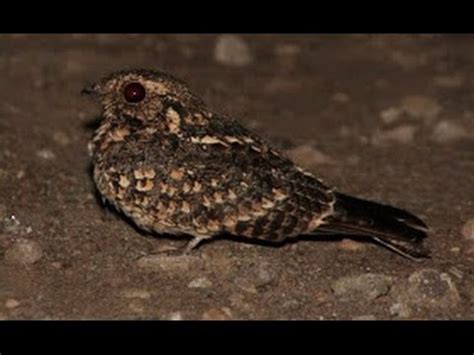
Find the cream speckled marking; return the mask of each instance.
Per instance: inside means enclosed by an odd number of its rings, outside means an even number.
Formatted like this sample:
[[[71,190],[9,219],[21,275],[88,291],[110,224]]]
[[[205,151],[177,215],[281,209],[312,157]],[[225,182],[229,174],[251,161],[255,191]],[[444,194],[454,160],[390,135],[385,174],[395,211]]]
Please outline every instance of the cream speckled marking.
[[[118,128],[113,130],[109,133],[109,137],[115,142],[123,141],[127,135],[128,136],[130,133],[130,131],[126,128]]]
[[[274,208],[275,204],[271,201],[264,197],[263,199],[262,197],[262,207],[265,209],[270,209]]]
[[[213,193],[213,197],[215,201],[215,202],[219,204],[224,203],[223,196],[224,195],[220,192],[215,192]]]
[[[287,195],[282,191],[278,189],[274,188],[273,187],[272,192],[274,196],[275,200],[280,201],[284,200],[288,198],[288,195]]]
[[[119,179],[119,184],[121,187],[126,188],[129,186],[130,186],[130,181],[126,176],[122,175],[121,175]]]
[[[211,231],[216,232],[220,230],[220,227],[218,222],[214,220],[209,220],[208,224],[207,225],[207,229]]]
[[[170,106],[166,112],[166,119],[167,117],[169,131],[172,133],[178,133],[180,130],[181,118],[179,114],[172,108]]]
[[[195,191],[196,193],[201,191],[202,187],[202,186],[199,182],[195,181],[194,182],[193,189],[194,193]]]
[[[176,169],[171,171],[170,176],[172,179],[180,181],[184,176],[184,169],[180,168],[181,169]]]
[[[139,180],[136,185],[136,189],[139,191],[144,192],[152,190],[154,186],[154,183],[150,180]]]
[[[223,137],[225,138],[227,142],[233,144],[231,143],[243,144],[243,142],[239,139],[235,137],[231,136],[227,136]]]
[[[190,207],[189,203],[188,203],[185,201],[183,201],[181,207],[181,211],[184,213],[190,213]]]
[[[209,208],[210,206],[211,208],[211,204],[209,198],[205,195],[202,196],[203,204],[204,206]]]
[[[228,192],[228,198],[231,200],[236,200],[237,198],[237,196],[233,190],[229,189]]]

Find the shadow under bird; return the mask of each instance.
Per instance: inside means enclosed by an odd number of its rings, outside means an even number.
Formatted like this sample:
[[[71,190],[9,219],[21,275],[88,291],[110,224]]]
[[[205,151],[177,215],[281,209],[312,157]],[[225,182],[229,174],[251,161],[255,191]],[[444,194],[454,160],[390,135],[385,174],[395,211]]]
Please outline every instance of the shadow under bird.
[[[82,93],[91,95],[99,101],[103,111],[100,125],[87,147],[92,158],[94,182],[103,199],[130,218],[143,230],[162,234],[185,235],[194,237],[185,247],[188,252],[204,240],[224,234],[273,242],[279,242],[299,236],[335,235],[360,236],[368,237],[404,256],[415,259],[429,255],[423,244],[427,229],[426,224],[413,214],[398,208],[349,196],[336,191],[314,175],[300,167],[266,141],[234,120],[211,111],[199,97],[192,93],[184,82],[162,72],[146,70],[125,70],[116,72],[85,88]]]

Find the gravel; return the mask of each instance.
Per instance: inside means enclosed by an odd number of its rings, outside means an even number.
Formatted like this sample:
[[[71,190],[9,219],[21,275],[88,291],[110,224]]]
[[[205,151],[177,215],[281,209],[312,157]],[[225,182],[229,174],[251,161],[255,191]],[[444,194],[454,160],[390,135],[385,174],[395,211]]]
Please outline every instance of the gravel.
[[[211,281],[207,278],[205,277],[201,277],[193,280],[188,284],[188,288],[211,288],[213,285]]]
[[[473,219],[469,219],[463,226],[461,230],[462,235],[465,239],[470,241],[474,241],[474,217]]]
[[[41,149],[36,152],[36,156],[42,159],[47,160],[52,160],[56,158],[56,155],[52,150],[48,149]]]
[[[401,103],[401,108],[410,116],[414,118],[426,120],[431,120],[437,117],[441,111],[442,107],[437,101],[437,100],[431,97],[419,95],[414,95],[410,96],[406,96]]]
[[[208,310],[203,313],[202,318],[204,320],[228,320],[234,318],[230,309],[226,307],[223,307],[219,309],[217,308],[212,308]]]
[[[251,63],[253,58],[250,50],[247,44],[243,39],[238,36],[234,35],[222,35],[217,38],[214,54],[216,61],[222,64],[232,66],[243,66],[247,65]]]
[[[43,256],[43,252],[41,246],[37,242],[28,240],[18,240],[15,244],[6,250],[5,255],[5,260],[13,264],[30,265],[35,263],[39,261]]]
[[[312,166],[316,165],[329,164],[333,163],[333,159],[324,153],[316,149],[309,144],[304,144],[289,150],[286,150],[286,154],[295,162],[300,165],[307,166]]]
[[[459,303],[460,297],[454,282],[448,274],[431,268],[426,268],[415,272],[410,275],[406,283],[396,291],[397,297],[402,309],[412,306],[431,309],[448,308],[452,307]]]
[[[468,133],[467,133],[466,129],[456,122],[444,120],[437,123],[433,130],[431,137],[432,140],[438,143],[444,144],[445,143],[451,143],[467,137],[468,137]]]
[[[380,274],[368,273],[359,275],[339,278],[336,281],[332,283],[331,288],[335,296],[341,301],[348,302],[353,301],[357,302],[362,301],[371,301],[379,297],[387,294],[390,290],[393,281],[391,277],[386,275]]]
[[[380,131],[382,130],[376,130],[372,136],[372,144],[377,146],[381,146],[388,145],[392,143],[409,144],[414,140],[417,129],[417,127],[410,125],[401,125],[401,126],[388,130]]]
[[[142,268],[148,271],[167,271],[171,272],[175,271],[179,271],[181,272],[189,270],[194,262],[198,260],[198,258],[194,256],[184,255],[177,256],[161,255],[148,255],[141,258],[137,260],[137,265]]]

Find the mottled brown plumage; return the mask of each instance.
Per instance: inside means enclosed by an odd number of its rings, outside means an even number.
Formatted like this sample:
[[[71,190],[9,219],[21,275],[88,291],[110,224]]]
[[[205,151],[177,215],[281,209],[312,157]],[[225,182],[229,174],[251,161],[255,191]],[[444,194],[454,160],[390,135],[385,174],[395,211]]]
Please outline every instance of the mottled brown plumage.
[[[165,73],[143,70],[130,70],[115,73],[84,90],[98,98],[103,108],[103,118],[89,145],[89,150],[93,160],[95,183],[102,196],[114,206],[132,219],[142,229],[159,233],[194,236],[187,249],[193,248],[202,240],[226,233],[238,236],[278,242],[290,237],[323,233],[367,235],[405,255],[418,256],[424,254],[421,242],[425,235],[425,224],[414,216],[398,209],[348,197],[335,192],[312,174],[300,168],[260,137],[246,129],[234,120],[211,112],[200,98],[191,93],[186,84]]]

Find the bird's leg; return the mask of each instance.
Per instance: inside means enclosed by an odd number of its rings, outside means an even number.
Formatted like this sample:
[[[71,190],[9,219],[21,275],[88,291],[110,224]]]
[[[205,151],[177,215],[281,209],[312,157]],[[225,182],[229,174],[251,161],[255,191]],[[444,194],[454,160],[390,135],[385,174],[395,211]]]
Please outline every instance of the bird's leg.
[[[209,236],[194,236],[193,239],[188,242],[185,246],[183,252],[184,254],[188,254],[194,249],[198,247],[198,246],[203,240],[208,239],[211,237]]]
[[[196,236],[194,237],[184,245],[179,247],[174,247],[163,251],[163,254],[165,254],[169,256],[182,256],[189,255],[192,251],[192,250],[197,248],[200,243],[204,240],[210,238],[210,236]]]

